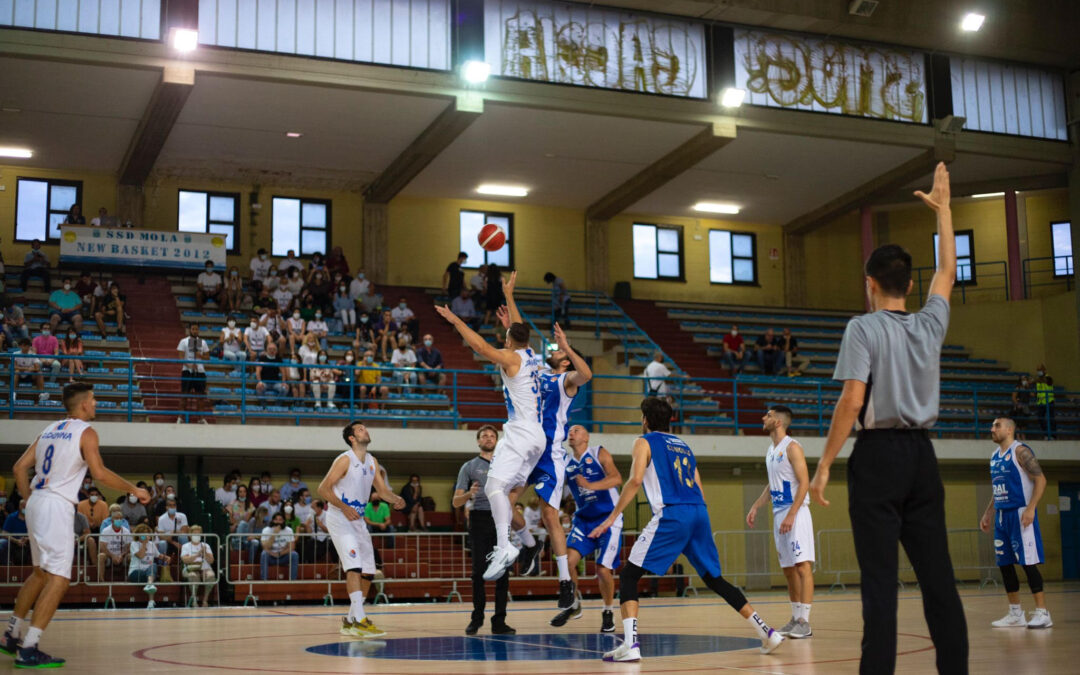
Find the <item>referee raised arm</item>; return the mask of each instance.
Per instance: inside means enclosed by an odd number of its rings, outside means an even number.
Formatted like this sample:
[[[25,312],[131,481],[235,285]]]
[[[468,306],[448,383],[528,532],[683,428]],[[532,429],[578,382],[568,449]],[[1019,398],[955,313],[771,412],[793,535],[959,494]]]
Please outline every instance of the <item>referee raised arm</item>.
[[[896,659],[898,551],[897,540],[902,543],[915,570],[923,597],[924,613],[935,648],[938,673],[968,673],[968,648],[966,624],[948,551],[944,507],[944,490],[929,433],[939,414],[940,352],[949,322],[949,299],[956,277],[955,242],[951,218],[949,175],[943,162],[936,166],[932,193],[914,192],[937,214],[939,258],[925,307],[915,315],[906,312],[906,297],[912,287],[910,254],[898,245],[883,245],[873,252],[865,265],[866,285],[872,312],[850,320],[843,337],[833,379],[843,380],[843,390],[835,408],[823,455],[811,484],[812,497],[824,506],[830,467],[855,423],[859,432],[848,466],[849,511],[860,570],[864,627],[860,673],[877,675],[894,672]]]

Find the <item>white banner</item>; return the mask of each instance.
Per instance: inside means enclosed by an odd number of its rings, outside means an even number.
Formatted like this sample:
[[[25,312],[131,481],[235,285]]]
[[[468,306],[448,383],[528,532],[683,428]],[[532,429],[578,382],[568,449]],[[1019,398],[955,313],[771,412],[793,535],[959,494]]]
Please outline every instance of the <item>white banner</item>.
[[[212,261],[220,270],[226,267],[226,241],[223,235],[167,231],[154,231],[134,229],[75,226],[61,226],[60,260],[64,263],[83,263],[108,265],[190,269],[194,270],[201,269],[207,261]]]

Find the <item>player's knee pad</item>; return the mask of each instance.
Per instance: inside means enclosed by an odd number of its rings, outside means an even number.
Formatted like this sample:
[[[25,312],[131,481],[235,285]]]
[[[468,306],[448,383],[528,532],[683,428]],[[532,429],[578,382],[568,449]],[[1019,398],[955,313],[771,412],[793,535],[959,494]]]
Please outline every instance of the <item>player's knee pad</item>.
[[[746,597],[738,588],[731,584],[721,576],[713,577],[707,576],[702,578],[706,585],[708,587],[719,595],[733,608],[737,611],[741,610],[747,603]]]
[[[1041,573],[1036,565],[1025,565],[1024,568],[1031,592],[1034,593],[1038,593],[1043,591],[1043,579]],[[1019,583],[1017,582],[1017,588],[1019,587]]]
[[[633,601],[637,602],[639,597],[638,588],[638,583],[644,572],[642,568],[632,563],[627,563],[625,567],[621,570],[619,580],[619,595],[620,603]]]
[[[1019,591],[1019,581],[1013,564],[999,566],[1003,581],[1004,588],[1007,593],[1014,593]]]
[[[498,495],[502,495],[504,498],[509,492],[509,485],[504,481],[500,479],[488,476],[484,489],[485,495],[490,499]]]

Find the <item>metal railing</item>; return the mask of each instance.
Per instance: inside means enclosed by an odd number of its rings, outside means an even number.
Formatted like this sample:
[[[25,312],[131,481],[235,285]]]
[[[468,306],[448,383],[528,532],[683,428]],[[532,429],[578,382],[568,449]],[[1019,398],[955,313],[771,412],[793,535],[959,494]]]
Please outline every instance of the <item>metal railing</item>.
[[[977,262],[973,265],[958,265],[957,281],[953,288],[952,299],[964,305],[968,302],[1009,300],[1009,278],[1007,261],[989,261],[985,262]],[[936,266],[912,268],[912,278],[915,282],[915,288],[911,297],[920,307],[925,303],[931,280],[936,271]],[[961,279],[970,279],[962,282]]]
[[[1026,258],[1022,260],[1022,270],[1024,297],[1029,298],[1071,291],[1076,288],[1076,279],[1073,267],[1073,256],[1053,256],[1047,257]]]

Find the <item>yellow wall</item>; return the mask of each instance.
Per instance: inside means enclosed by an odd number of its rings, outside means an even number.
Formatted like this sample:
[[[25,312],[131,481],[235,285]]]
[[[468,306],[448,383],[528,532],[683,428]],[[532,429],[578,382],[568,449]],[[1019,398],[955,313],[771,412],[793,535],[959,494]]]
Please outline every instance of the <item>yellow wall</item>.
[[[1050,226],[1051,222],[1070,220],[1068,191],[1065,189],[1034,192],[1023,196],[1027,225],[1027,233],[1028,257],[1032,258],[1052,256],[1052,247]]]
[[[608,226],[609,267],[611,284],[621,281],[630,281],[634,299],[669,300],[764,306],[782,306],[784,301],[783,239],[781,227],[706,219],[625,215],[612,218]],[[635,222],[682,226],[686,282],[634,279],[633,271],[632,226]],[[756,234],[758,286],[748,286],[716,284],[709,283],[709,257],[708,232],[712,229],[723,229]],[[773,261],[768,258],[771,248],[780,249],[780,259]]]
[[[807,303],[809,307],[818,308],[860,310],[864,305],[864,285],[862,269],[861,230],[858,212],[852,212],[833,223],[804,235],[804,247]]]

